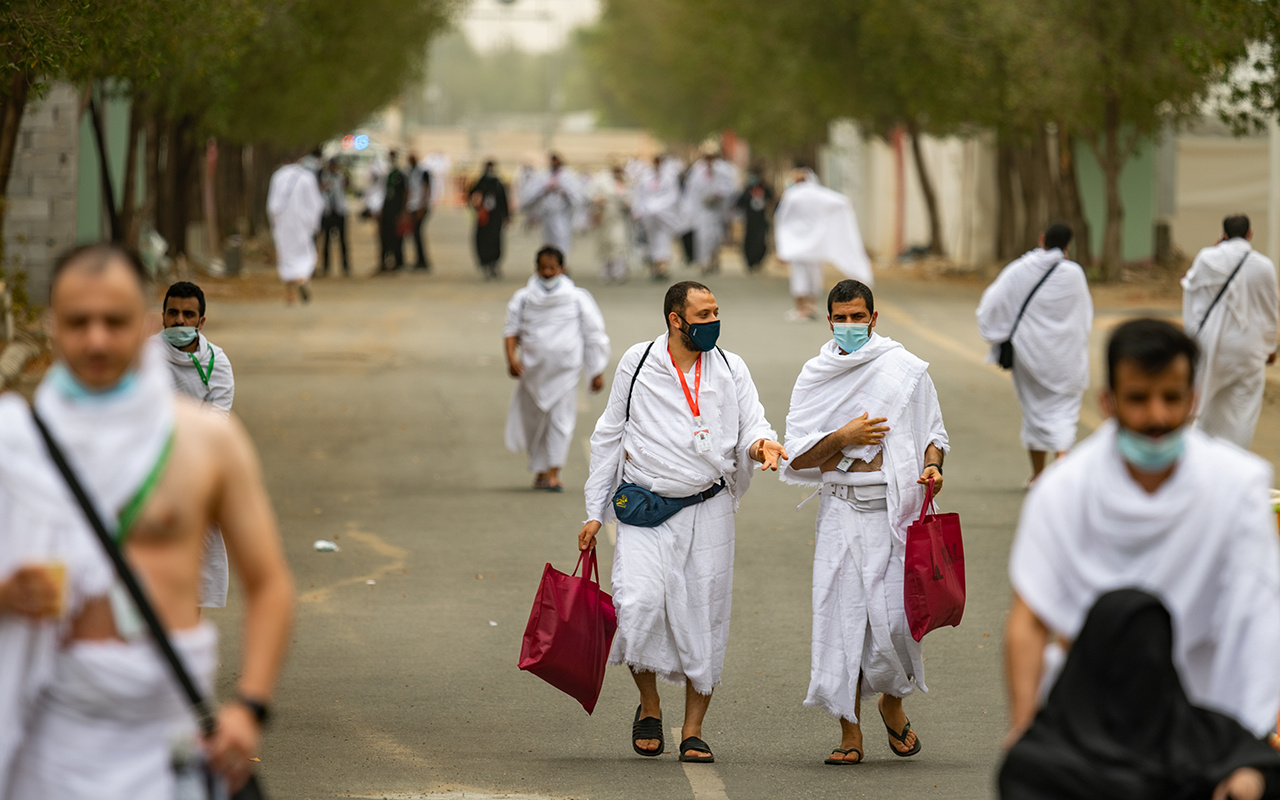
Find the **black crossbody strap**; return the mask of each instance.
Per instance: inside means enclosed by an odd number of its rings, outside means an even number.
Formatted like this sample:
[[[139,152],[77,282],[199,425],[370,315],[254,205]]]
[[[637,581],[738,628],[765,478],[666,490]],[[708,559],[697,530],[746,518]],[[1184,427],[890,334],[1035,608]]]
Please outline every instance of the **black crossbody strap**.
[[[211,708],[194,683],[174,648],[139,582],[126,562],[98,513],[39,414],[33,408],[32,415],[52,459],[94,531],[146,623],[154,641],[197,714],[202,731],[207,736],[214,732],[216,724]]]
[[[646,360],[653,346],[656,341],[649,343],[636,367],[631,380],[629,388],[626,409],[625,421],[629,422],[632,395],[639,372]]]
[[[1209,306],[1204,315],[1196,330],[1196,336],[1200,333],[1207,322],[1209,316],[1225,293],[1233,280],[1249,256],[1254,251],[1250,250],[1245,255],[1240,261],[1231,273]]]
[[[1027,297],[1018,313],[1008,337],[1008,341],[1012,341],[1013,336],[1017,329],[1021,319],[1034,296],[1051,275],[1058,265],[1062,263],[1062,258],[1059,261],[1054,263],[1045,274],[1037,283]]]

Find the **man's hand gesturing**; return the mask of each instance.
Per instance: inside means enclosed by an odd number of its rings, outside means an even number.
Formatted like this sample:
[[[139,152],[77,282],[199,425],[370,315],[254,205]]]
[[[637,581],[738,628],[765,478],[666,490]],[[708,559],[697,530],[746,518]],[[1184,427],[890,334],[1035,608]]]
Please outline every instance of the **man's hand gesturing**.
[[[761,463],[761,471],[770,470],[777,471],[780,460],[785,459],[789,457],[782,445],[775,441],[761,440],[755,447],[751,455],[753,459]]]
[[[867,412],[858,417],[853,419],[839,430],[840,440],[845,446],[852,445],[856,446],[881,445],[885,434],[891,429],[884,424],[888,418],[870,418]]]

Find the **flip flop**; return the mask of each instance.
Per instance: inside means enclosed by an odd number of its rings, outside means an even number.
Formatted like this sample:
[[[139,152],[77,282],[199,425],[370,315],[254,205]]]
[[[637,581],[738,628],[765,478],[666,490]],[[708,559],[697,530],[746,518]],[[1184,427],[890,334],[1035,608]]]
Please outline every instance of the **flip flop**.
[[[714,763],[714,756],[708,745],[704,741],[697,737],[688,737],[681,742],[679,749],[679,761],[687,763]],[[709,754],[707,757],[693,756],[684,755],[686,751],[690,751]]]
[[[549,484],[546,488],[549,492],[558,493],[562,493],[566,490],[563,484]]]
[[[903,752],[894,747],[892,740],[896,740],[905,745],[907,733],[911,731],[911,723],[908,721],[900,733],[894,731],[888,724],[881,711],[881,716],[889,736],[891,737],[890,746],[891,751],[897,756],[903,758],[912,756],[920,752],[922,748],[920,737],[917,735],[915,744],[910,750]]]
[[[846,756],[851,753],[857,753],[858,757],[857,761],[851,761],[843,758],[839,759],[829,758],[825,759],[824,764],[831,765],[857,765],[862,763],[863,753],[856,748],[843,749],[839,748],[835,748],[832,752],[833,757],[836,753]]]
[[[638,705],[632,729],[632,736],[633,750],[638,754],[645,757],[655,757],[663,754],[665,745],[661,718],[648,717],[640,719],[641,707]],[[655,750],[647,750],[639,747],[635,742],[645,739],[656,739],[660,743]]]
[[[551,490],[551,485],[548,479],[540,478],[533,481],[532,488],[536,490]]]

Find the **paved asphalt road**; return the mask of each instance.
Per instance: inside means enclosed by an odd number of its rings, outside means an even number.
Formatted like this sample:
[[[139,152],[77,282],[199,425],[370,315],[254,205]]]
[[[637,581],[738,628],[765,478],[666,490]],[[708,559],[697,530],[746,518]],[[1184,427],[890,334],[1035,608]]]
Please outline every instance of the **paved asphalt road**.
[[[594,716],[515,665],[530,605],[545,561],[569,572],[577,556],[574,538],[582,519],[587,436],[603,406],[603,395],[583,400],[563,496],[532,492],[523,457],[503,449],[503,423],[512,388],[500,351],[504,303],[528,275],[537,241],[531,234],[513,233],[502,282],[482,283],[471,259],[466,216],[454,210],[430,222],[437,267],[432,273],[317,281],[312,305],[289,309],[273,301],[218,301],[211,305],[207,333],[227,350],[237,377],[236,407],[259,447],[299,588],[299,624],[262,762],[268,786],[277,798],[381,797],[688,798],[990,798],[1005,720],[1001,665],[1001,628],[1009,593],[1005,566],[1028,468],[1018,440],[1019,413],[1007,375],[981,364],[985,349],[972,323],[978,288],[884,276],[878,285],[879,329],[931,363],[953,448],[947,463],[945,506],[963,517],[970,596],[963,626],[931,633],[925,642],[929,693],[906,702],[924,751],[909,761],[894,757],[873,710],[865,726],[867,763],[855,768],[826,767],[821,760],[839,740],[838,726],[824,711],[802,707],[808,682],[814,503],[795,511],[805,492],[759,476],[738,512],[734,610],[726,667],[704,730],[718,762],[684,767],[669,755],[643,760],[632,753],[628,736],[637,695],[625,670],[610,669]],[[709,282],[723,311],[722,344],[748,361],[771,421],[781,434],[794,377],[829,334],[823,324],[786,324],[787,292],[781,273],[747,277],[733,262]],[[603,287],[596,276],[591,242],[581,242],[570,267],[604,309],[615,360],[631,344],[662,332],[661,286],[642,279]],[[683,692],[664,687],[666,727],[680,725]],[[1279,427],[1269,406],[1259,450],[1275,458]],[[234,680],[236,641],[225,636],[223,693]],[[1100,309],[1096,339],[1124,314]],[[213,617],[231,632],[237,612],[236,601]],[[370,265],[368,243],[357,243],[358,273]],[[336,540],[340,553],[315,553],[316,539]],[[1089,398],[1084,431],[1099,421]],[[605,577],[613,548],[600,547]]]

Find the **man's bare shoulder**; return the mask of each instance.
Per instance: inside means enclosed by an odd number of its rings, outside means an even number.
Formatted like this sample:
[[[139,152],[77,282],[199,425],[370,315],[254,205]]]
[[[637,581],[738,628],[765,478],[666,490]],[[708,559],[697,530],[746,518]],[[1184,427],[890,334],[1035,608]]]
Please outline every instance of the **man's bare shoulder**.
[[[179,436],[187,437],[198,444],[209,458],[224,457],[234,459],[240,458],[246,450],[252,451],[252,443],[242,424],[233,416],[225,416],[202,406],[199,402],[184,395],[178,395],[175,399],[175,427]]]

